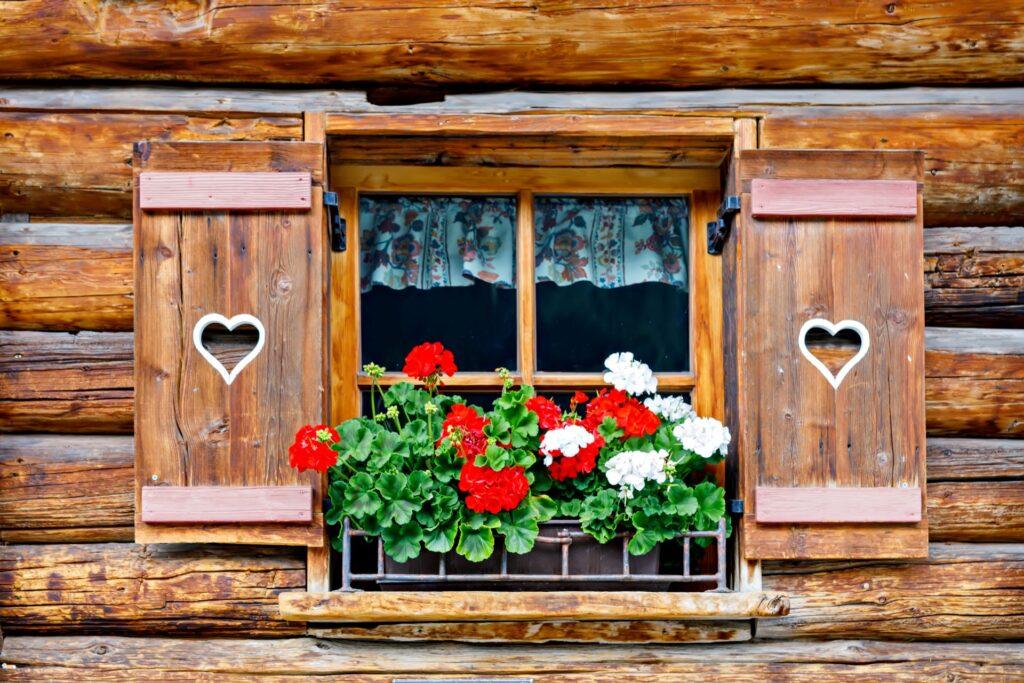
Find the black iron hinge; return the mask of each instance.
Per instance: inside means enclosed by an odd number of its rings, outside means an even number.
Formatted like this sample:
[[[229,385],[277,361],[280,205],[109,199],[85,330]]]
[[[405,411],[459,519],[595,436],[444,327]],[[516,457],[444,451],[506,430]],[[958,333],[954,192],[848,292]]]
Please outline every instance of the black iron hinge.
[[[736,195],[730,195],[725,198],[718,211],[717,220],[707,223],[707,250],[710,255],[720,255],[731,232],[734,217],[741,209],[740,197]]]
[[[340,215],[338,197],[337,192],[324,192],[323,201],[324,205],[327,210],[328,220],[328,235],[330,240],[331,250],[334,252],[343,252],[347,250],[346,237],[346,220]]]
[[[742,515],[745,510],[744,501],[741,499],[730,499],[728,502],[728,509],[731,514]]]

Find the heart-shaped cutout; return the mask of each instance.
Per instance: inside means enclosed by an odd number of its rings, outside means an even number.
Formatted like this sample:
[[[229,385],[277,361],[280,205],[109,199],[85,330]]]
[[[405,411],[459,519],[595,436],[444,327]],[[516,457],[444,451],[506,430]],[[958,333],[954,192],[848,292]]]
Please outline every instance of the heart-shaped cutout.
[[[231,385],[234,380],[245,367],[254,360],[263,348],[265,341],[265,330],[260,320],[250,314],[239,314],[229,319],[218,313],[209,313],[200,318],[196,323],[193,330],[193,343],[200,354],[222,377],[227,384]],[[243,356],[229,372],[221,361],[204,345],[204,334],[209,326],[217,324],[223,326],[229,333],[242,326],[251,326],[255,329],[257,334],[255,344],[247,354]]]
[[[817,318],[805,321],[799,333],[798,342],[801,352],[836,390],[852,369],[864,358],[870,347],[870,336],[866,327],[858,321],[849,319],[834,323],[826,319]],[[821,357],[808,349],[808,337],[812,331],[824,330],[833,341],[826,340],[819,336],[814,337]],[[859,348],[851,357],[846,349],[857,341],[846,335],[842,335],[844,331],[853,332],[859,339]],[[834,362],[846,358],[836,374],[825,362]]]

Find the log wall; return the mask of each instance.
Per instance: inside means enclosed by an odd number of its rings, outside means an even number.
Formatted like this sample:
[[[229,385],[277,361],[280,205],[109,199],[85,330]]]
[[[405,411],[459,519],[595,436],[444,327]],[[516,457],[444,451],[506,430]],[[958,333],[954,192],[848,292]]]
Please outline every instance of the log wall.
[[[332,677],[341,680],[465,674],[530,676],[537,680],[640,680],[650,675],[809,680],[1024,678],[1024,410],[1024,231],[1024,189],[1019,160],[1024,154],[1024,92],[1016,90],[738,91],[671,93],[460,95],[406,109],[423,112],[531,113],[596,108],[664,114],[758,118],[761,147],[924,148],[927,166],[925,270],[927,349],[929,558],[910,562],[764,563],[763,586],[791,594],[791,615],[778,621],[687,623],[660,622],[366,625],[316,629],[322,639],[301,638],[303,630],[277,617],[277,593],[305,586],[305,558],[297,550],[240,546],[150,546],[133,544],[132,357],[132,292],[129,168],[130,143],[138,139],[256,140],[301,139],[303,110],[396,111],[367,104],[361,92],[128,87],[18,88],[0,94],[0,268],[0,623],[5,631],[0,660],[28,680],[134,680],[141,675],[166,680]],[[69,60],[40,61],[50,46],[21,47],[14,60],[0,60],[0,76],[31,64],[45,74],[114,77],[112,72],[66,72],[101,58],[114,26],[121,47],[134,43],[139,52],[116,69],[138,74],[152,68],[145,53],[146,26],[127,31],[124,17],[163,12],[173,35],[182,16],[210,25],[212,36],[189,35],[181,51],[165,56],[168,75],[191,59],[189,41],[222,40],[253,7],[243,3],[192,16],[186,3],[167,9],[102,7],[81,26],[103,19],[104,32],[60,31],[58,27],[84,4],[44,3]],[[964,79],[995,80],[987,66],[1009,58],[999,49],[948,57],[965,68]],[[951,62],[937,53],[913,64],[863,70],[866,79],[940,66],[948,74]],[[10,14],[0,18],[0,55],[15,53]],[[192,62],[187,68],[216,80],[223,64]],[[812,79],[843,78],[862,66],[847,63]],[[769,78],[773,65],[761,65],[743,78]],[[11,9],[20,16],[41,4],[34,0]],[[422,639],[473,642],[423,647]],[[942,17],[925,21],[924,32],[941,30]],[[594,643],[662,643],[624,648]],[[998,21],[1000,6],[978,21]],[[322,78],[321,63],[307,77]]]

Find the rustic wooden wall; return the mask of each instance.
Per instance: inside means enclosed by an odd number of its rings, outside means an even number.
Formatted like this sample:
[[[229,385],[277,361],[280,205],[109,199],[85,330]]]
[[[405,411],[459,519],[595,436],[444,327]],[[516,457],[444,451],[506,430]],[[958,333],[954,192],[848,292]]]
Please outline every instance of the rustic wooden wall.
[[[779,621],[690,624],[655,622],[569,624],[358,626],[316,631],[323,639],[309,639],[276,615],[277,593],[304,587],[304,558],[294,550],[237,546],[149,546],[133,544],[132,361],[132,299],[129,148],[134,139],[259,140],[301,138],[304,109],[375,110],[356,92],[139,87],[60,89],[22,87],[0,91],[0,476],[0,619],[5,638],[0,657],[28,680],[78,680],[100,670],[107,680],[133,679],[144,668],[152,678],[191,680],[205,676],[244,679],[254,674],[342,676],[357,672],[366,680],[390,680],[392,674],[497,673],[560,681],[570,670],[589,680],[624,680],[648,674],[808,679],[1024,677],[1024,386],[1024,226],[1024,116],[1024,90],[744,91],[673,93],[463,95],[409,108],[421,112],[533,112],[607,107],[615,110],[757,118],[762,147],[921,148],[926,151],[926,304],[930,557],[912,562],[765,563],[764,586],[792,595],[792,614]],[[106,32],[58,31],[64,48],[94,55],[119,25],[121,40],[145,40],[146,27],[126,35],[123,16],[161,10],[101,7]],[[889,66],[892,75],[968,63],[988,82],[1008,57],[998,49],[983,56],[966,49],[964,55],[934,55],[914,65]],[[544,642],[553,640],[663,643],[739,641],[731,644],[646,647],[493,645],[502,641]],[[21,15],[44,6],[57,28],[79,6],[28,2],[13,8]],[[49,46],[39,45],[2,64],[0,71],[40,65]],[[0,54],[13,53],[12,25],[0,18]],[[151,68],[142,51],[119,67],[129,75]],[[477,645],[418,646],[423,638],[473,642]],[[965,31],[936,18],[924,30]],[[54,77],[73,68],[49,55]],[[196,20],[204,21],[238,10],[226,7]],[[186,2],[165,14],[185,17]]]

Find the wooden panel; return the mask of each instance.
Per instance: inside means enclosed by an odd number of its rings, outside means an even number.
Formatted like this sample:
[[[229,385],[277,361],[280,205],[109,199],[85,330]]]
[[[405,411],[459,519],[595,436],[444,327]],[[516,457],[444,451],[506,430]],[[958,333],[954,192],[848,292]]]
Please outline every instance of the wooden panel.
[[[0,115],[0,167],[5,171],[0,184],[0,212],[21,212],[37,216],[88,216],[129,219],[131,215],[131,166],[132,144],[140,140],[218,141],[231,140],[259,141],[295,139],[302,135],[299,117],[228,116],[200,116],[162,113],[152,115],[76,112],[57,113],[4,111]]]
[[[906,273],[922,270],[922,232],[919,209],[916,218],[855,219],[807,217],[799,220],[755,219],[752,215],[752,179],[792,180],[827,179],[888,181],[920,178],[920,153],[801,152],[752,150],[743,153],[738,162],[744,209],[734,251],[736,341],[737,409],[732,422],[741,459],[752,465],[744,468],[740,487],[749,509],[742,523],[743,551],[748,558],[917,557],[926,552],[927,523],[901,524],[764,525],[754,491],[760,487],[924,489],[924,385],[923,292]],[[799,328],[810,318],[860,321],[870,333],[870,349],[836,390],[798,350]]]
[[[913,181],[829,180],[787,180],[753,179],[751,183],[751,213],[755,218],[832,216],[843,217],[914,217],[917,213],[917,183]]]
[[[919,522],[922,518],[922,492],[918,487],[899,488],[877,487],[843,488],[823,488],[817,487],[789,488],[760,486],[755,489],[757,523],[844,523]]]
[[[776,84],[1016,83],[1021,12],[1017,5],[993,0],[883,4],[866,2],[796,4],[782,0],[760,0],[740,6],[725,1],[708,4],[631,2],[612,6],[591,2],[536,7],[483,0],[456,6],[402,2],[381,6],[338,0],[313,5],[236,2],[209,13],[194,5],[107,4],[98,0],[69,4],[30,0],[11,7],[0,30],[0,77],[8,80],[69,79],[302,84],[372,83],[426,85],[458,90],[500,86],[534,86],[727,87]]]
[[[388,683],[402,677],[429,680],[466,676],[527,677],[539,683],[630,683],[689,680],[724,680],[751,683],[773,680],[806,682],[1014,680],[1024,677],[1024,645],[1017,643],[901,643],[860,640],[693,644],[623,647],[614,645],[582,647],[572,644],[484,645],[436,643],[424,648],[401,643],[349,643],[311,638],[235,639],[228,641],[196,638],[93,636],[8,636],[4,642],[3,659],[17,668],[19,680],[71,681],[92,680],[203,680],[250,681],[256,678],[277,681],[314,678],[318,681]]]
[[[139,196],[140,208],[144,210],[171,209],[186,209],[201,210],[310,209],[311,175],[306,172],[293,173],[227,172],[155,172],[139,174]]]
[[[137,497],[145,486],[311,486],[314,492],[311,526],[268,524],[149,525],[137,517],[136,540],[140,542],[200,541],[322,544],[321,479],[315,472],[298,473],[288,465],[287,451],[296,429],[324,413],[324,356],[323,352],[325,233],[322,221],[322,145],[313,143],[206,144],[145,144],[136,148],[136,172],[163,171],[311,172],[317,181],[310,210],[259,211],[250,213],[210,212],[138,213],[136,225],[136,388],[140,406],[135,419]],[[207,313],[254,315],[265,326],[265,347],[228,386],[190,342],[195,323]],[[201,398],[180,404],[181,393]]]
[[[140,520],[145,523],[308,523],[312,521],[312,487],[289,487],[285,486],[261,487],[150,486],[142,488]]]
[[[943,326],[993,327],[1024,328],[1024,227],[954,228],[945,227],[925,230],[925,286],[926,320],[929,325]]]
[[[454,621],[526,621],[539,619],[592,620],[619,619],[711,619],[756,617],[760,618],[779,617],[788,613],[788,597],[777,593],[711,593],[619,592],[578,591],[574,592],[506,592],[448,591],[416,592],[396,591],[392,592],[343,592],[321,593],[287,592],[280,595],[281,614],[287,620],[334,622],[413,622],[447,620]]]
[[[277,548],[186,546],[148,546],[125,543],[72,545],[0,545],[0,615],[6,636],[18,633],[129,633],[143,636],[155,632],[188,635],[276,635],[300,633],[302,629],[279,619],[276,598],[281,591],[302,589],[305,581],[305,559],[302,550]]]
[[[764,589],[784,592],[790,596],[792,605],[789,617],[759,622],[757,632],[758,638],[872,638],[910,640],[1020,640],[1024,635],[1024,621],[1019,617],[1024,609],[1024,546],[1017,544],[930,544],[928,558],[896,562],[764,562]]]

